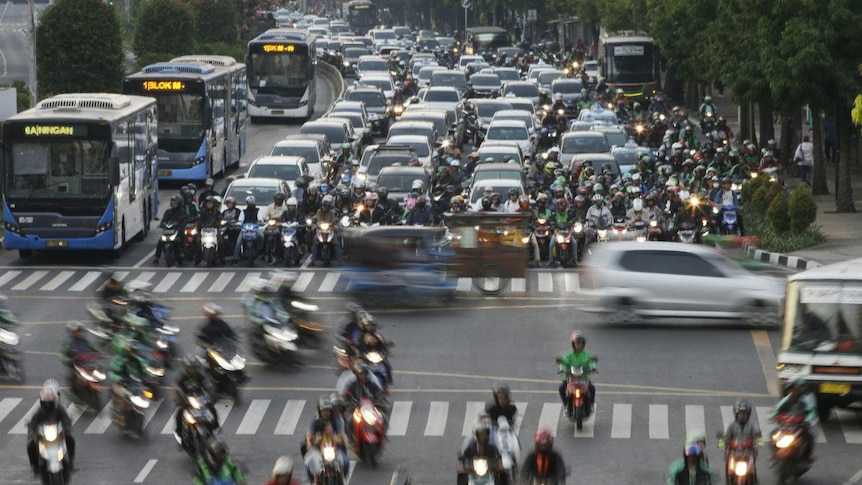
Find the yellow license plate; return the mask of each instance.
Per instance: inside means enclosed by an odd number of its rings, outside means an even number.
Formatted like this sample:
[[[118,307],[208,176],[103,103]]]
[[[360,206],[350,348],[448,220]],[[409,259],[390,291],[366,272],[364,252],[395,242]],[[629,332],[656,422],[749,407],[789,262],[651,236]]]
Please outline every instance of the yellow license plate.
[[[172,171],[170,170],[158,170],[157,174],[158,174],[159,177],[171,176],[172,175]]]
[[[851,391],[851,384],[825,383],[821,383],[819,389],[821,393],[828,394],[849,394]]]
[[[274,115],[283,115],[284,113],[284,111],[282,110],[273,110],[272,113]]]
[[[61,248],[68,247],[68,242],[64,240],[49,240],[51,241],[47,241],[46,246],[50,248]]]

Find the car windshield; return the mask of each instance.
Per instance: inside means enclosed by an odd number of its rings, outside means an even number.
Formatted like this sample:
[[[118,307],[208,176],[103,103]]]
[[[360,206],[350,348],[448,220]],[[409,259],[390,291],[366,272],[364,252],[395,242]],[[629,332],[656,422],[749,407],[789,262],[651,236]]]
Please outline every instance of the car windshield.
[[[448,131],[447,125],[445,120],[437,116],[433,116],[426,112],[418,111],[408,111],[398,120],[405,121],[426,121],[434,123],[438,133],[442,133]]]
[[[382,60],[360,60],[356,67],[360,70],[368,72],[369,71],[382,71],[389,72],[389,67],[387,62],[381,59]]]
[[[513,93],[516,97],[525,97],[530,98],[539,96],[538,86],[533,84],[515,84],[513,85],[507,85],[505,89],[505,94]]]
[[[390,138],[388,143],[395,145],[408,145],[414,148],[415,152],[418,157],[426,157],[430,156],[430,150],[428,144],[416,141],[410,141],[402,139]]]
[[[573,154],[590,153],[604,153],[609,151],[610,147],[605,137],[591,136],[572,136],[565,137],[561,149],[563,153]]]
[[[275,194],[280,190],[275,186],[260,186],[238,185],[232,185],[225,195],[225,198],[230,197],[234,197],[240,204],[244,204],[246,199],[249,195],[254,196],[256,205],[263,208],[273,202]]]
[[[793,309],[791,304],[787,316],[793,323],[793,334],[789,343],[789,351],[806,351],[819,353],[856,354],[862,353],[862,283],[855,281],[836,281],[793,281],[788,284],[788,300],[798,297],[798,303]]]
[[[496,179],[502,179],[521,180],[521,170],[477,170],[474,175],[474,184],[481,180]]]
[[[345,50],[343,57],[351,59],[356,59],[363,55],[368,55],[368,50],[364,48],[349,48]]]
[[[499,87],[501,84],[501,78],[497,75],[478,74],[471,77],[471,83],[474,88],[481,87]]]
[[[427,128],[420,127],[404,126],[393,126],[390,130],[388,134],[390,138],[400,135],[418,135],[423,136],[427,138],[429,137],[429,133]]]
[[[440,70],[440,68],[427,68],[427,66],[419,70],[418,78],[423,81],[430,81],[432,74],[436,71]]]
[[[582,110],[578,117],[578,121],[597,121],[609,124],[617,124],[618,120],[615,113],[613,111],[601,109],[592,109],[590,110]]]
[[[624,167],[630,167],[636,165],[642,152],[634,150],[616,150],[612,153],[617,162],[620,166],[622,171],[627,171]]]
[[[385,106],[385,97],[382,92],[368,91],[362,90],[364,91],[354,91],[349,94],[348,100],[353,101],[361,101],[365,103],[366,107],[380,107]]]
[[[292,181],[299,177],[301,173],[299,168],[297,165],[289,164],[256,164],[251,168],[247,174],[247,177],[254,178],[274,178],[284,180]]]
[[[301,127],[301,133],[306,134],[321,134],[326,135],[331,146],[332,146],[346,142],[345,130],[342,126],[334,125],[310,125],[306,124]]]
[[[460,98],[457,92],[452,90],[430,90],[426,92],[424,99],[425,102],[458,102]]]
[[[502,81],[515,81],[520,80],[520,76],[516,70],[511,70],[506,69],[502,70],[498,70],[494,73],[499,76]]]
[[[479,160],[484,164],[488,158],[492,158],[494,163],[507,163],[507,158],[516,161],[520,164],[521,160],[517,153],[503,152],[497,152],[481,151],[478,152],[479,156]],[[476,172],[477,176],[479,172],[478,169]]]
[[[532,118],[528,115],[523,116],[515,114],[499,116],[494,117],[498,120],[511,120],[524,122],[525,126],[529,128],[532,127]]]
[[[550,84],[553,80],[564,77],[564,74],[560,71],[546,71],[548,72],[543,72],[539,74],[538,78],[538,82],[541,84],[546,85]]]
[[[436,86],[446,86],[459,88],[466,87],[466,77],[464,73],[451,71],[443,71],[434,73],[432,81],[432,84]]]
[[[360,85],[367,86],[375,87],[383,91],[389,91],[393,90],[393,86],[390,80],[382,79],[374,79],[372,80],[360,80]]]
[[[526,128],[516,127],[493,127],[492,125],[487,134],[486,139],[491,140],[525,140],[529,138]]]
[[[478,111],[478,115],[483,118],[491,119],[496,112],[506,109],[512,109],[511,105],[499,103],[480,103],[477,105]]]
[[[581,92],[583,88],[583,84],[579,81],[568,81],[566,82],[558,82],[553,84],[551,89],[553,93],[572,94],[577,94]]]
[[[390,192],[408,192],[411,190],[413,181],[418,179],[424,181],[424,177],[419,176],[416,174],[409,174],[397,173],[390,174],[382,173],[376,182],[378,187],[386,186]]]
[[[278,156],[300,156],[306,159],[308,163],[320,163],[319,154],[317,148],[313,146],[297,146],[292,144],[290,145],[284,144],[286,145],[278,145],[273,148],[271,155]]]
[[[338,112],[334,111],[329,113],[329,117],[341,118],[345,118],[351,121],[351,122],[356,129],[364,128],[365,124],[361,114],[354,112]]]
[[[411,157],[387,155],[379,155],[371,158],[368,164],[367,174],[372,175],[378,175],[382,168],[398,164],[403,165],[409,163]]]
[[[626,142],[627,137],[625,133],[614,131],[607,132],[603,132],[608,140],[609,144],[612,146],[623,146]]]
[[[505,186],[494,186],[492,183],[492,192],[499,194],[502,196],[508,194],[509,189],[514,188],[518,191],[518,196],[523,195],[523,192],[520,186],[513,186],[509,185]],[[483,184],[476,187],[471,197],[471,203],[475,203],[484,196],[484,189],[488,184]]]

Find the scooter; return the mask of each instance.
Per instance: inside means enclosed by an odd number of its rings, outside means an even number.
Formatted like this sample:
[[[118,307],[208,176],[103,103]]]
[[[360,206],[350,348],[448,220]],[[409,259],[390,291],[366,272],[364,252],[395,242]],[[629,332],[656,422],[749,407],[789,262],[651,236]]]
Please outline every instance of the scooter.
[[[520,458],[521,448],[519,440],[516,433],[509,425],[507,418],[504,416],[499,416],[496,430],[501,446],[500,452],[503,466],[509,474],[510,483],[516,483],[518,475],[518,468],[520,464]]]
[[[384,442],[386,438],[384,420],[384,416],[369,398],[362,397],[359,405],[355,408],[352,416],[353,426],[353,450],[363,462],[370,464],[373,468],[377,466],[379,455],[382,451]]]
[[[174,436],[178,443],[191,457],[195,458],[205,451],[209,439],[218,427],[217,417],[212,410],[210,397],[205,393],[196,393],[183,396],[184,403],[182,414],[181,427]]]
[[[282,250],[282,247],[280,243],[281,224],[276,218],[271,218],[264,224],[264,252],[267,262],[274,262],[281,256]]]
[[[794,482],[811,468],[811,463],[802,459],[803,448],[807,445],[803,441],[802,433],[806,425],[803,416],[787,414],[779,414],[774,418],[778,426],[771,434],[771,440],[774,450],[772,458],[774,467],[776,471],[778,485],[783,485]]]
[[[173,266],[175,263],[181,259],[182,240],[179,236],[179,225],[174,222],[162,223],[161,241],[163,242],[163,248],[166,266],[169,267]]]
[[[240,249],[240,257],[239,259],[247,261],[248,267],[253,267],[255,258],[255,248],[259,225],[257,222],[244,222],[241,228],[240,235],[242,242]]]
[[[239,385],[249,380],[244,371],[246,359],[239,355],[236,342],[225,339],[207,348],[206,356],[198,355],[199,362],[206,367],[215,385],[217,393],[237,401],[239,397]]]
[[[206,263],[208,267],[212,267],[221,259],[220,254],[220,239],[218,229],[214,227],[203,227],[200,232],[200,238],[202,258]]]
[[[548,256],[547,252],[549,247],[550,229],[547,219],[540,218],[536,220],[536,226],[534,230],[535,237],[539,248],[539,257],[540,261],[548,261]]]
[[[497,463],[489,462],[485,457],[476,457],[471,459],[464,458],[460,458],[460,467],[468,477],[468,485],[495,485],[496,481]]]
[[[554,232],[554,239],[555,243],[553,247],[554,257],[555,262],[565,268],[576,263],[576,255],[572,248],[573,236],[573,232],[571,227],[558,227]]]
[[[182,255],[184,260],[189,261],[200,262],[199,246],[200,244],[200,231],[197,222],[189,222],[185,224],[183,231],[184,249]]]
[[[321,472],[314,483],[316,485],[343,485],[344,481],[344,472],[341,465],[338,461],[338,449],[334,441],[330,435],[325,435],[319,446],[320,453],[322,460],[322,467]]]
[[[724,444],[726,455],[725,469],[726,485],[757,485],[758,482],[756,470],[756,456],[754,448],[756,442],[750,437],[743,440],[734,439]],[[723,433],[719,432],[715,434],[719,442],[719,447],[721,447],[723,442]]]
[[[37,429],[37,435],[39,455],[38,468],[40,477],[43,485],[63,485],[69,481],[71,469],[65,438],[65,431],[60,421],[41,424]]]
[[[334,228],[328,223],[322,222],[317,225],[316,237],[318,242],[318,252],[319,260],[326,266],[330,266],[334,256]]]
[[[269,364],[275,366],[295,364],[297,360],[298,340],[298,333],[290,320],[290,316],[278,305],[277,309],[273,307],[273,314],[269,316],[257,313],[255,309],[254,300],[246,300],[245,307],[250,327],[249,330],[251,347],[253,352],[264,361]]]
[[[283,248],[283,258],[285,266],[289,266],[294,265],[298,266],[300,261],[300,256],[298,234],[299,222],[291,222],[289,223],[282,223],[281,241]]]
[[[722,208],[721,213],[721,235],[742,235],[738,224],[737,211],[737,207],[732,205],[727,205]]]
[[[72,399],[77,403],[85,406],[92,410],[101,410],[101,396],[103,388],[103,383],[106,379],[106,375],[100,363],[102,355],[96,352],[87,352],[89,353],[76,354],[73,358],[72,365],[72,369],[74,373],[71,384],[71,391]]]
[[[122,401],[120,409],[115,409],[114,421],[125,435],[139,440],[144,438],[144,414],[149,408],[154,397],[153,391],[142,382],[138,380],[133,379],[132,384],[126,389],[128,396]]]
[[[577,430],[581,430],[587,413],[587,400],[589,396],[589,380],[585,373],[585,369],[581,366],[571,366],[566,373],[568,376],[566,381],[567,413],[569,419],[575,422]],[[558,357],[557,364],[562,363],[562,359]]]

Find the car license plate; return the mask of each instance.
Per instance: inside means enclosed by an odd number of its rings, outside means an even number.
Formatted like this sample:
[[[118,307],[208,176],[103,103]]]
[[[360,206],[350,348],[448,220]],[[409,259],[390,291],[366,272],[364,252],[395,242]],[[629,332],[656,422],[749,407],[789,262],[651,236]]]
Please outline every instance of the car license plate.
[[[849,394],[851,391],[851,384],[825,383],[821,383],[819,388],[821,393],[828,394]]]
[[[158,170],[156,174],[160,177],[165,177],[173,175],[171,170]]]
[[[46,242],[46,246],[50,248],[63,248],[68,247],[68,242],[65,240],[50,240]]]
[[[283,115],[284,113],[284,111],[282,110],[273,110],[271,113],[274,115]]]

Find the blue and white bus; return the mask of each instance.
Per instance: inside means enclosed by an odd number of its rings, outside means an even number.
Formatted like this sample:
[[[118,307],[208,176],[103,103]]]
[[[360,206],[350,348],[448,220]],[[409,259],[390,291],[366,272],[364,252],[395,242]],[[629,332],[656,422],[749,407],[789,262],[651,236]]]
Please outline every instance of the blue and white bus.
[[[119,250],[134,238],[144,238],[157,211],[157,108],[155,98],[105,93],[60,94],[40,102],[36,107],[8,118],[3,125],[3,200],[5,248],[19,251],[23,258],[31,257],[34,250]]]
[[[239,166],[240,159],[246,148],[247,115],[245,98],[246,84],[245,66],[226,56],[184,56],[167,62],[146,66],[141,72],[125,77],[123,84],[123,93],[156,97],[158,103],[159,123],[158,178],[164,180],[203,180],[221,173],[228,167]]]
[[[262,118],[297,118],[308,119],[313,112],[315,101],[315,45],[316,37],[303,30],[278,28],[269,30],[249,42],[246,63],[249,83],[248,96],[248,108],[251,119]]]

